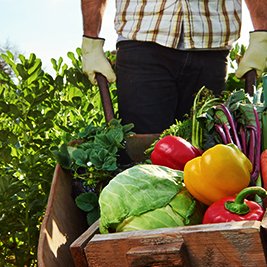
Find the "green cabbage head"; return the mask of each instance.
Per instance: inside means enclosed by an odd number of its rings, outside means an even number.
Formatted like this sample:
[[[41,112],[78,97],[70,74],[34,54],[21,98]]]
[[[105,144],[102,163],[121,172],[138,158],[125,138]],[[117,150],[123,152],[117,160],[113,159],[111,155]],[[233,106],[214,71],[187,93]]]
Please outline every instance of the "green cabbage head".
[[[201,223],[203,215],[203,206],[192,197],[183,184],[183,171],[175,170],[167,167],[149,164],[139,164],[125,170],[114,177],[102,191],[99,196],[100,214],[100,233],[104,233],[154,229],[159,228],[174,227]]]

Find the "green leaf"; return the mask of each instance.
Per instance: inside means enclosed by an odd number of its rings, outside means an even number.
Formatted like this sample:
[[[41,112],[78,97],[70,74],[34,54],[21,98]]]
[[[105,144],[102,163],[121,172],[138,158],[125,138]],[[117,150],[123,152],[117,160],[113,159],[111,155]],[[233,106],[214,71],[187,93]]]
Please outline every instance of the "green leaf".
[[[29,94],[25,96],[25,100],[30,104],[32,104],[34,100],[34,97],[30,94]]]
[[[86,212],[90,212],[91,211],[95,208],[98,207],[98,198],[96,194],[92,192],[84,192],[86,193],[82,193],[75,198],[75,202],[78,207],[82,210]]]
[[[7,51],[6,54],[1,54],[1,56],[4,60],[11,68],[14,72],[17,77],[19,74],[17,70],[16,65],[14,61],[14,55],[9,51]]]
[[[9,115],[13,114],[11,115],[15,117],[20,117],[21,115],[21,113],[17,105],[13,104],[8,104],[9,111]]]
[[[89,212],[88,211],[87,218],[87,222],[89,226],[93,224],[93,223],[99,219],[100,215],[99,207],[95,207],[94,209]]]
[[[23,65],[21,64],[17,64],[16,68],[18,72],[18,73],[21,77],[22,79],[26,80],[28,78],[28,74]]]
[[[10,82],[10,78],[8,74],[3,71],[0,70],[0,81],[2,81],[1,84],[5,83]],[[3,86],[2,88],[0,87],[1,92],[4,88]]]
[[[132,123],[128,124],[123,125],[123,132],[126,133],[130,132],[134,127],[134,124]]]
[[[72,154],[72,157],[76,164],[80,166],[86,167],[87,166],[88,158],[88,154],[82,149],[78,148],[74,150]]]
[[[57,70],[57,61],[53,58],[50,59],[50,60],[52,64],[53,68],[53,69]]]
[[[97,131],[101,131],[102,127],[97,127],[92,124],[89,124],[89,125],[85,127],[85,129],[79,132],[78,137],[81,138],[85,138],[89,139],[94,138],[97,133]]]
[[[90,161],[98,170],[102,169],[105,162],[108,158],[110,154],[108,150],[104,149],[98,150],[100,149],[93,149],[90,154]]]
[[[26,58],[23,54],[19,54],[18,58],[19,58],[22,64],[26,66],[25,67],[27,66],[27,62]]]
[[[120,232],[122,231],[126,232],[131,231],[146,230],[171,227],[183,226],[185,225],[183,217],[182,217],[177,213],[173,211],[171,207],[167,205],[167,206],[162,207],[152,210],[146,212],[139,216],[129,217],[122,221],[116,228],[116,232]]]
[[[53,110],[48,110],[45,115],[45,119],[47,120],[51,120],[55,118],[53,117],[55,117],[57,113]]]
[[[49,94],[45,92],[43,93],[42,93],[35,98],[34,100],[34,104],[36,105],[41,104],[44,100],[48,99],[49,95]]]
[[[37,71],[40,70],[40,69],[42,65],[42,63],[40,59],[36,59],[36,56],[35,56],[31,59],[30,57],[30,61],[29,59],[31,65],[32,65],[28,70],[28,74],[31,75]]]
[[[56,160],[63,168],[70,169],[72,164],[72,161],[69,154],[67,145],[65,144],[63,144],[60,148],[59,150],[52,150],[52,154],[53,154]]]
[[[72,97],[71,101],[73,102],[76,107],[77,105],[77,107],[81,105],[82,101],[81,97],[79,96],[75,96],[73,97]]]
[[[68,51],[67,56],[71,59],[73,66],[78,67],[79,67],[79,65],[78,61],[75,57],[74,53],[73,52],[69,52]]]
[[[33,67],[28,70],[29,78],[27,80],[28,84],[30,84],[37,80],[37,79],[43,72],[41,68],[42,64],[43,63],[39,60],[38,60]]]
[[[214,122],[214,123],[223,124],[228,124],[228,120],[227,117],[223,111],[219,109],[215,109],[214,116],[213,114]]]
[[[118,168],[117,165],[117,158],[114,156],[108,156],[107,158],[106,156],[104,163],[102,165],[101,169],[108,171],[114,171]]]
[[[9,111],[9,105],[4,101],[0,101],[0,112],[3,113],[8,113]]]

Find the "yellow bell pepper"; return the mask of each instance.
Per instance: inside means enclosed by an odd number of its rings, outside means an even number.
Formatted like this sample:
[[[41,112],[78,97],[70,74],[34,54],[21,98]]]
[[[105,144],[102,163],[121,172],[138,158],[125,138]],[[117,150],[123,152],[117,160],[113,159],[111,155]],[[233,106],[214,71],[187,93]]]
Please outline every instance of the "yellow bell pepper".
[[[198,200],[207,205],[209,205],[222,198],[228,196],[233,196],[249,185],[252,168],[252,164],[248,158],[233,144],[223,145],[225,144],[219,144],[207,150],[200,156],[193,159],[187,162],[184,168],[184,183],[189,192]]]

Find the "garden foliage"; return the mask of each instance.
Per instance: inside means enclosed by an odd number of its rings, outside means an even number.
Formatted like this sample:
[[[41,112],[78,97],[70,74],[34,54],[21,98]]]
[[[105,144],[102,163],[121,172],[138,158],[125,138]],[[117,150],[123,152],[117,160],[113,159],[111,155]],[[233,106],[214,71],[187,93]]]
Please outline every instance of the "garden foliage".
[[[34,53],[27,58],[20,54],[17,62],[10,51],[1,55],[12,71],[12,75],[0,70],[0,230],[0,266],[36,266],[38,238],[40,225],[45,210],[56,161],[52,153],[53,149],[73,139],[78,132],[90,124],[97,126],[104,122],[103,112],[99,112],[102,108],[98,88],[92,85],[81,70],[81,52],[78,47],[75,54],[69,51],[68,56],[71,60],[72,66],[68,66],[64,63],[62,58],[51,60],[55,71],[54,77],[43,70],[41,61]],[[115,105],[115,86],[111,85],[112,98]],[[111,61],[115,58],[111,53],[107,53]]]

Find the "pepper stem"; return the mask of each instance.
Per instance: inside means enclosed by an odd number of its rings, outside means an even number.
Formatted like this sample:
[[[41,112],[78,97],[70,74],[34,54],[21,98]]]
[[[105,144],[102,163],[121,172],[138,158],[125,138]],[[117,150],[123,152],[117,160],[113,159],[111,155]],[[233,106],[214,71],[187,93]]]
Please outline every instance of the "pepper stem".
[[[248,205],[244,202],[245,198],[249,195],[255,194],[262,198],[263,198],[267,197],[267,191],[263,188],[259,186],[250,186],[252,187],[248,187],[240,191],[237,195],[234,201],[226,201],[225,204],[225,208],[229,211],[233,213],[243,215],[243,214],[247,214],[250,210]]]

